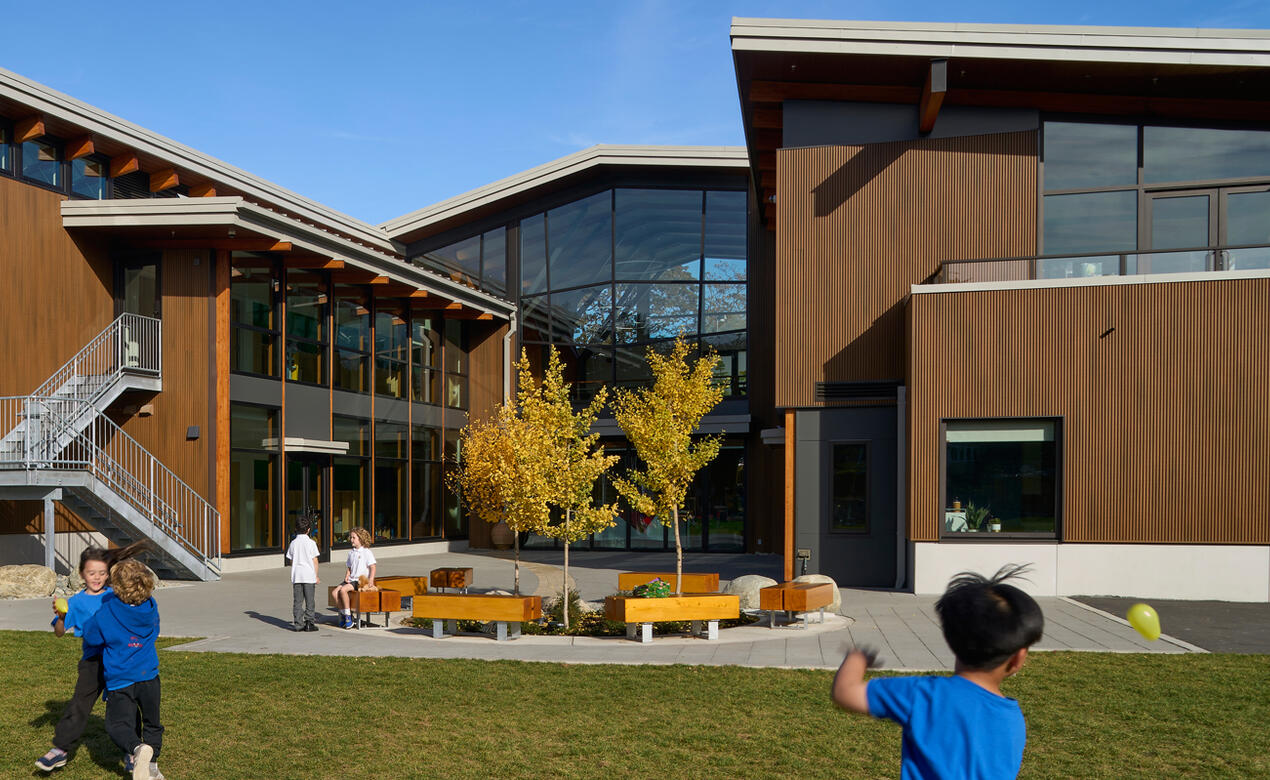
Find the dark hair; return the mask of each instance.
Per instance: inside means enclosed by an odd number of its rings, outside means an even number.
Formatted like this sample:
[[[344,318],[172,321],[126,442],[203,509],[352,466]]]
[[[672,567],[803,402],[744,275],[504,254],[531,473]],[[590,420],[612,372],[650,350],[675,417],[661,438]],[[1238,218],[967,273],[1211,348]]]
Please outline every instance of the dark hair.
[[[302,534],[307,535],[310,531],[314,522],[307,513],[300,513],[296,518],[295,523],[295,527],[297,534]]]
[[[1005,662],[1014,653],[1039,641],[1043,633],[1044,619],[1040,607],[1032,597],[1004,581],[1023,575],[1030,568],[1026,565],[1005,565],[990,579],[973,572],[962,572],[955,576],[935,606],[946,642],[957,658],[966,668],[977,670],[993,669]]]
[[[78,570],[82,576],[85,565],[90,561],[100,561],[105,563],[108,571],[113,568],[116,563],[150,550],[151,546],[148,540],[143,539],[121,548],[110,549],[94,546],[87,547],[81,553]]]

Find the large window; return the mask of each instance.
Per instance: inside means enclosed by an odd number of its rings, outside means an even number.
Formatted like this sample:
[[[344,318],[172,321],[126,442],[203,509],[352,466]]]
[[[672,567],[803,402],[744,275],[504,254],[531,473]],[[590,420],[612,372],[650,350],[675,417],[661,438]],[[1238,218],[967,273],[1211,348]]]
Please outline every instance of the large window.
[[[446,389],[445,406],[460,409],[468,409],[469,368],[468,361],[467,332],[460,321],[448,320],[444,324],[445,343],[444,348],[445,380]]]
[[[722,360],[716,376],[729,398],[746,395],[747,304],[746,197],[744,192],[691,189],[618,188],[607,190],[520,221],[520,245],[522,341],[529,347],[554,343],[562,352],[577,401],[586,401],[600,385],[640,385],[650,380],[643,358],[646,347],[662,348],[677,335],[719,351]]]
[[[407,381],[409,332],[407,315],[401,304],[389,301],[377,302],[375,322],[375,385],[377,394],[399,398],[406,397],[409,391]]]
[[[428,426],[415,425],[412,434],[411,539],[440,537],[442,533],[442,486],[441,439],[439,429]]]
[[[1182,272],[1270,267],[1270,233],[1263,228],[1270,216],[1270,198],[1263,196],[1270,184],[1270,131],[1259,129],[1187,127],[1117,123],[1046,121],[1043,128],[1042,162],[1041,246],[1044,257],[1036,262],[1038,278]]]
[[[327,321],[327,295],[324,277],[318,273],[292,270],[287,272],[286,317],[287,345],[286,360],[288,380],[327,385],[327,356],[328,352]]]
[[[944,424],[944,491],[943,530],[946,535],[1003,533],[1054,537],[1059,532],[1060,451],[1060,426],[1056,420],[1014,419],[1000,420],[948,421]]]
[[[332,532],[333,542],[337,544],[347,543],[350,530],[357,526],[368,527],[371,491],[370,482],[370,425],[366,420],[335,415],[332,419],[334,441],[349,442],[347,455],[333,457]]]
[[[21,143],[21,176],[27,180],[58,189],[63,188],[62,167],[62,156],[60,144],[47,137]]]
[[[70,162],[71,188],[72,194],[76,196],[91,199],[105,199],[109,197],[109,161],[105,157],[93,155],[78,158]]]
[[[458,491],[445,490],[443,494],[443,514],[444,536],[448,538],[466,538],[468,533],[467,521]],[[442,481],[447,481],[447,474],[459,468],[462,460],[461,442],[459,431],[452,429],[445,429],[443,435],[443,455],[444,459]]]
[[[371,341],[370,300],[364,288],[337,284],[335,288],[335,325],[334,386],[339,389],[364,393],[369,392],[370,387],[369,372]]]
[[[507,271],[506,228],[501,227],[426,252],[414,259],[419,265],[500,295],[507,293]]]
[[[439,405],[441,401],[440,387],[441,371],[441,335],[437,328],[439,323],[435,318],[416,315],[411,322],[411,350],[413,397],[414,402]]]
[[[11,155],[10,152],[10,131],[7,125],[0,121],[0,172],[9,172]]]
[[[230,434],[231,446],[230,469],[230,551],[280,548],[283,543],[278,529],[278,409],[232,403],[230,407]]]
[[[376,541],[407,539],[407,470],[410,444],[408,425],[401,423],[377,420],[375,424],[375,516],[373,533]]]
[[[232,334],[231,349],[231,366],[233,370],[266,376],[277,376],[276,346],[278,338],[275,308],[275,275],[272,264],[260,259],[259,265],[236,265],[232,268],[230,298]]]
[[[830,503],[828,517],[828,529],[832,532],[867,532],[869,528],[869,500],[868,492],[869,470],[869,452],[867,442],[846,442],[830,444]]]

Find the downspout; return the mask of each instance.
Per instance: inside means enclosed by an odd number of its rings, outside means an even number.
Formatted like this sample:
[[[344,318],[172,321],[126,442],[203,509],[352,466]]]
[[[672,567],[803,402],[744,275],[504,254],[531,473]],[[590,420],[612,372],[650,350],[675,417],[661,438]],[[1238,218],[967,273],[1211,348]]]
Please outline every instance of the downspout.
[[[508,330],[503,341],[503,402],[505,403],[511,399],[512,395],[512,341],[517,331],[517,320],[516,311],[509,313]]]
[[[905,586],[907,578],[907,555],[908,551],[907,528],[907,419],[907,388],[902,385],[897,388],[897,429],[896,433],[897,469],[896,538],[896,578],[895,589],[900,590]]]

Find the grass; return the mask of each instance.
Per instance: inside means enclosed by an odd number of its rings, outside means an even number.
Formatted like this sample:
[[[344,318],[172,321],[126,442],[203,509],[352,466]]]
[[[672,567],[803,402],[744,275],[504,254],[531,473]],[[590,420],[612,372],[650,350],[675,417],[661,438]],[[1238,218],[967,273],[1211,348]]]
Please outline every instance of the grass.
[[[896,777],[899,764],[899,729],[892,724],[848,715],[833,708],[827,696],[832,673],[821,671],[678,666],[634,667],[475,661],[161,652],[166,747],[159,764],[172,778],[519,777]],[[1266,656],[1037,653],[1005,692],[1021,701],[1030,730],[1022,777],[1270,777],[1270,660]],[[33,760],[44,752],[72,685],[79,644],[42,633],[0,631],[0,661],[13,678],[0,695],[0,777],[37,776]],[[56,778],[122,777],[119,752],[104,734],[100,704],[95,710],[78,753]]]

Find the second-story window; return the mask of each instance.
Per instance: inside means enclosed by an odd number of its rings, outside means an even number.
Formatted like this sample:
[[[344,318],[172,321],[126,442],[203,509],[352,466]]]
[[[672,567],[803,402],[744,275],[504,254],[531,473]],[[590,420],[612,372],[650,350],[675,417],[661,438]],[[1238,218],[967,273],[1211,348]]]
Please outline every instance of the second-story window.
[[[22,143],[21,168],[21,176],[30,181],[56,188],[63,187],[61,155],[60,145],[48,138],[41,138]]]
[[[335,353],[333,373],[335,388],[356,392],[369,392],[370,319],[369,297],[361,287],[337,285],[335,289]]]
[[[437,320],[431,317],[416,316],[412,321],[411,349],[413,392],[413,400],[420,403],[440,404],[441,350],[441,335],[437,329],[439,324]]]
[[[287,273],[286,316],[286,334],[287,338],[286,357],[286,375],[289,380],[323,385],[327,384],[327,355],[328,349],[327,326],[327,296],[324,278],[319,273],[292,270]]]
[[[231,280],[231,321],[232,325],[231,366],[233,370],[267,376],[278,376],[275,356],[278,333],[275,310],[274,286],[276,278],[272,265],[262,259],[257,266],[234,265]]]
[[[382,301],[377,304],[375,327],[375,356],[376,390],[377,394],[395,397],[404,397],[408,394],[407,379],[408,345],[408,323],[402,307],[398,302]]]
[[[93,155],[73,159],[70,164],[71,190],[73,195],[91,199],[107,199],[109,195],[109,163],[106,158]]]
[[[446,391],[445,406],[452,408],[468,409],[468,372],[467,332],[461,321],[447,320],[445,324],[445,339],[444,354]]]
[[[10,141],[10,131],[6,125],[0,123],[0,172],[8,172],[10,169],[10,153],[9,149]]]

